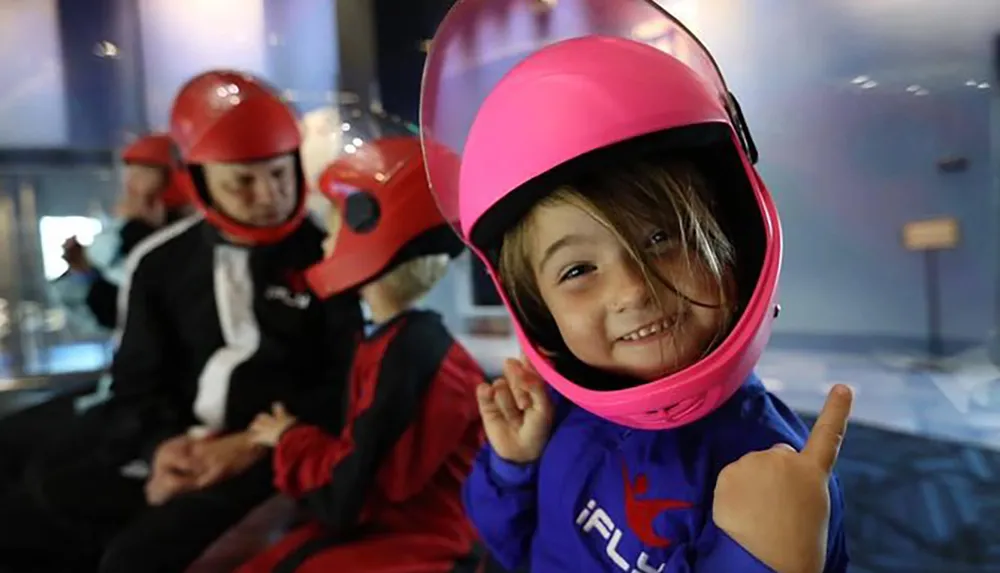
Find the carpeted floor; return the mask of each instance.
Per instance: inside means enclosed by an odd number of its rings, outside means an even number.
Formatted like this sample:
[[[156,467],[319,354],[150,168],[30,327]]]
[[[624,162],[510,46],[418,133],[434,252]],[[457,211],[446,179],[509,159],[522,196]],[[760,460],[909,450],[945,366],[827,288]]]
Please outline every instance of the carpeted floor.
[[[837,469],[845,494],[847,506],[847,530],[852,561],[851,573],[1000,573],[1000,452],[960,443],[936,440],[879,429],[856,423],[849,428]]]

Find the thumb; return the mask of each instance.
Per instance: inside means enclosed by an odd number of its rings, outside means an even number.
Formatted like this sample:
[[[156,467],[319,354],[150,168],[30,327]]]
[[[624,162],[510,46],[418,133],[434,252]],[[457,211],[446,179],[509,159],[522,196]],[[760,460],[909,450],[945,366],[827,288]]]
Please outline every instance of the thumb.
[[[283,403],[279,402],[275,402],[272,406],[272,414],[276,417],[280,418],[284,417],[288,417],[288,413]]]
[[[844,384],[837,384],[832,388],[802,451],[802,455],[812,460],[827,473],[831,473],[839,455],[839,450],[845,435],[853,401],[853,391]]]

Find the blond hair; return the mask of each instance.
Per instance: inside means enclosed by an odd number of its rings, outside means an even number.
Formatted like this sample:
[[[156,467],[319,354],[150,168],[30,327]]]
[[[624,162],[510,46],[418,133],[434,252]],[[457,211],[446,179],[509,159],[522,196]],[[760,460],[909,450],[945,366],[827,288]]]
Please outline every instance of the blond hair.
[[[420,257],[401,263],[378,280],[388,294],[399,304],[403,306],[410,306],[428,294],[441,278],[446,274],[449,262],[448,255],[439,254]]]
[[[735,267],[735,249],[715,216],[712,194],[707,183],[692,163],[685,161],[674,161],[662,164],[637,162],[581,179],[578,183],[560,187],[540,201],[530,213],[505,233],[499,256],[499,272],[502,283],[527,327],[537,329],[551,323],[551,318],[542,299],[532,264],[533,229],[540,221],[535,220],[540,207],[567,204],[581,209],[613,234],[624,248],[642,276],[655,303],[662,307],[654,282],[665,286],[676,295],[681,304],[720,308],[726,314],[715,339],[703,352],[708,352],[726,333],[735,313],[735,303],[730,281]],[[677,289],[668,277],[662,276],[655,264],[660,253],[650,251],[643,234],[651,226],[665,232],[679,244],[686,268],[690,273],[704,268],[715,282],[719,305],[697,301]]]

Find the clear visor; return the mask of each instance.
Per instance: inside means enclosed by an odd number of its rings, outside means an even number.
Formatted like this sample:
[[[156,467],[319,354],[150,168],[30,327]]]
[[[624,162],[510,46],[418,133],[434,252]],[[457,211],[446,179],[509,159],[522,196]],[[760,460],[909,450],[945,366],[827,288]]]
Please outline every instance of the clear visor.
[[[337,104],[315,109],[303,115],[300,124],[303,140],[300,150],[304,172],[310,191],[308,198],[308,209],[322,218],[326,218],[330,205],[330,201],[318,191],[319,179],[326,168],[334,161],[345,156],[352,155],[366,162],[385,162],[384,158],[370,146],[371,142],[380,138],[396,136],[416,136],[418,127],[384,111],[380,105],[362,101],[353,93],[341,93]]]

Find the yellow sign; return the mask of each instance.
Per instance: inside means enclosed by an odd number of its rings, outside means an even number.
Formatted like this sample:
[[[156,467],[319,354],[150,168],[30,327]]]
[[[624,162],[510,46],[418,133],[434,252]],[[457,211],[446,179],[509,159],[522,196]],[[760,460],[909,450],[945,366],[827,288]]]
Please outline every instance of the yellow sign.
[[[958,219],[952,217],[941,217],[937,218],[910,222],[903,225],[903,242],[906,249],[913,251],[920,251],[953,249],[958,246],[960,239]]]

